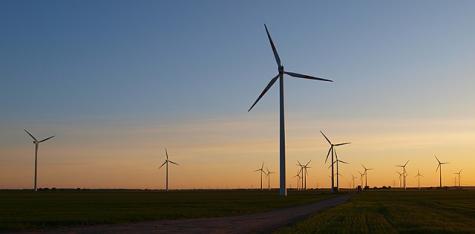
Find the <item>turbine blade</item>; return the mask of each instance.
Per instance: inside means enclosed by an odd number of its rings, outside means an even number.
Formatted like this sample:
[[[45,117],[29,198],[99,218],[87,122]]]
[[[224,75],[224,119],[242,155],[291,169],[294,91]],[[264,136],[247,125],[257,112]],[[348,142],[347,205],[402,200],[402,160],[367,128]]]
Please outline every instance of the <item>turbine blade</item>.
[[[340,160],[338,161],[345,164],[349,164],[350,163]]]
[[[307,166],[310,164],[311,160],[306,164],[304,165]]]
[[[163,167],[167,162],[166,160],[159,168],[159,169]]]
[[[351,144],[350,142],[347,142],[343,143],[336,144],[333,146],[340,146],[344,145]]]
[[[440,163],[439,163],[436,169],[436,173],[437,172],[440,166]]]
[[[333,147],[334,146],[331,146],[328,152],[325,160],[325,165],[327,161],[331,151]]]
[[[265,94],[272,86],[275,82],[279,76],[280,75],[277,75],[272,79],[271,80],[265,88],[261,93],[257,99],[249,109],[248,112],[252,110],[252,109]]]
[[[434,154],[434,156],[438,162],[439,164],[440,162],[440,161]]]
[[[276,48],[274,44],[270,34],[266,25],[264,24],[268,38],[269,41],[271,45],[275,59],[278,66],[279,67],[281,67],[281,61],[276,49]]]
[[[36,141],[38,141],[30,132],[25,129],[23,130],[32,138]]]
[[[39,143],[46,141],[55,137],[56,136],[53,136],[46,138],[38,142],[41,142]]]
[[[169,157],[168,154],[167,149],[165,147],[166,155],[167,161]]]
[[[169,160],[170,163],[177,165],[180,165],[177,163]]]
[[[322,81],[333,82],[332,80],[316,77],[311,76],[297,73],[291,72],[289,72],[285,71],[284,73],[293,77],[306,79],[317,80]]]
[[[326,135],[321,131],[320,130],[321,133],[330,145],[332,145],[331,141],[330,141]]]
[[[407,161],[404,165],[404,167],[407,166],[407,165],[409,161],[408,159]]]

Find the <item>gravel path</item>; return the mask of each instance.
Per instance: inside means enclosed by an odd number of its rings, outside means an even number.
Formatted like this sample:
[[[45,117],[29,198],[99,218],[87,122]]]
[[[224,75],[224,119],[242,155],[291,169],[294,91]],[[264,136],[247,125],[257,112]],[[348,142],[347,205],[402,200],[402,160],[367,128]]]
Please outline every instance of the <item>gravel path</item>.
[[[79,227],[63,228],[52,230],[37,232],[38,233],[101,233],[190,233],[256,233],[269,232],[283,226],[288,225],[326,208],[335,206],[345,202],[352,196],[350,195],[344,195],[325,200],[312,204],[274,210],[268,212],[228,217],[187,219],[175,220],[162,220],[123,224],[98,225]]]

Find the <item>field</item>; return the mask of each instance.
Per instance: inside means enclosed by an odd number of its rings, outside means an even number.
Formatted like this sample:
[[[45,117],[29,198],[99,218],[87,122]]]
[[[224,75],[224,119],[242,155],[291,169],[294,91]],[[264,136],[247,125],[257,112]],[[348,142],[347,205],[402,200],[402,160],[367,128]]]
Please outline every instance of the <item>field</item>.
[[[0,191],[0,231],[13,230],[18,230],[89,224],[116,223],[162,219],[170,219],[225,216],[265,211],[275,208],[284,207],[314,202],[334,196],[327,193],[289,191],[289,196],[284,199],[279,197],[277,191],[235,190],[206,190],[161,192],[155,191],[109,190],[89,190],[77,191],[57,190],[55,191],[41,191],[35,193],[31,191]]]
[[[370,191],[355,195],[348,203],[332,208],[300,222],[293,226],[279,230],[277,233],[475,233],[475,190],[454,190],[448,191],[436,190],[414,191]]]

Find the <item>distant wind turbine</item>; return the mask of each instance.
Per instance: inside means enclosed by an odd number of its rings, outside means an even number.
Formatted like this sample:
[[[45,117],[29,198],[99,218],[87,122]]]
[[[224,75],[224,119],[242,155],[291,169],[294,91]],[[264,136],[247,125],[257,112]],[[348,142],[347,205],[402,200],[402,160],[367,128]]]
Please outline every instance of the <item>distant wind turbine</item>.
[[[166,159],[163,163],[159,168],[160,170],[165,164],[166,168],[166,191],[170,190],[169,189],[169,163],[176,164],[174,165],[179,165],[179,164],[170,160],[169,161],[169,156],[166,148],[165,147]]]
[[[326,163],[331,152],[331,190],[333,193],[335,188],[334,177],[334,155],[336,154],[335,147],[346,145],[351,143],[349,142],[334,144],[329,140],[329,138],[322,132],[324,131],[320,131],[321,133],[330,145],[325,161],[325,163]]]
[[[458,176],[458,186],[460,190],[461,186],[461,174],[462,170],[459,171],[453,174],[459,175]]]
[[[409,161],[409,160],[403,165],[396,165],[396,167],[401,167],[403,176],[403,184],[405,190],[406,188],[406,180],[407,174],[406,167]]]
[[[264,161],[261,166],[262,167],[254,171],[256,172],[260,172],[260,189],[263,190],[263,174],[265,174],[265,172],[263,168],[264,168]]]
[[[363,173],[359,171],[358,172],[360,175],[360,187],[363,187],[363,179],[365,174],[363,171]]]
[[[447,164],[449,163],[447,162],[441,162],[434,154],[435,159],[437,160],[438,164],[436,171],[436,173],[439,169],[440,175],[439,181],[440,183],[440,188],[442,188],[442,165]]]
[[[301,174],[301,169],[299,169],[298,174],[293,177],[297,177],[297,182],[296,189],[299,190],[299,186],[301,177],[300,172]]]
[[[336,154],[336,149],[335,151],[336,161],[335,159],[334,164],[336,164],[336,175],[337,173],[336,182],[336,188],[338,192],[339,189],[339,164],[340,162],[346,164],[350,164],[346,162],[339,159],[338,160],[338,156]],[[332,165],[329,166],[329,167],[330,168]]]
[[[267,168],[266,167],[267,173],[266,171],[266,175],[268,179],[268,190],[272,189],[271,188],[270,183],[271,179],[270,181],[270,175],[276,173],[272,171],[271,171]]]
[[[418,188],[420,191],[420,177],[423,177],[422,173],[421,175],[418,169],[418,172],[416,176],[418,179]]]
[[[371,168],[366,168],[363,164],[362,166],[364,169],[364,173],[366,181],[365,182],[365,187],[368,187],[368,176],[367,172],[370,170],[374,170]]]
[[[49,137],[38,141],[30,132],[25,129],[24,130],[33,140],[34,145],[35,143],[35,161],[34,178],[34,191],[37,191],[37,162],[38,162],[37,158],[38,154],[39,144],[53,138],[56,136],[51,136]]]
[[[356,187],[355,184],[355,180],[357,177],[352,174],[352,187],[355,188]]]
[[[249,109],[248,112],[252,110],[252,109],[279,78],[280,110],[280,175],[280,188],[279,192],[281,196],[287,196],[286,183],[286,176],[285,153],[285,131],[284,108],[284,74],[297,78],[309,79],[314,80],[333,82],[332,80],[325,79],[297,73],[285,71],[275,46],[266,25],[264,25],[266,30],[267,36],[271,46],[277,65],[278,69],[278,73],[269,83],[264,89],[256,100]]]
[[[399,187],[402,188],[402,178],[404,174],[405,173],[401,172],[396,171],[396,172],[399,176]]]

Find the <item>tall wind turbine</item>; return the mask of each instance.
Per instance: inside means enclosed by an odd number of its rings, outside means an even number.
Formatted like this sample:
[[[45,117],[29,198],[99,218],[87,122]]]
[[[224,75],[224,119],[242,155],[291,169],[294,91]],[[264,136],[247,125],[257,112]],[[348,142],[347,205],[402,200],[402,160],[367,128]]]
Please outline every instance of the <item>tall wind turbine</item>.
[[[459,171],[453,174],[459,175],[458,176],[458,186],[460,190],[461,186],[461,174],[462,170]]]
[[[352,174],[352,188],[355,188],[355,180],[357,177]]]
[[[326,163],[331,152],[331,174],[331,191],[334,192],[335,185],[334,180],[334,157],[336,153],[335,148],[336,147],[349,144],[351,143],[349,142],[334,144],[329,140],[329,138],[322,132],[324,131],[320,131],[321,133],[330,145],[330,147],[326,157],[325,163]]]
[[[277,64],[278,70],[278,74],[273,78],[271,80],[261,93],[257,99],[252,105],[249,109],[248,112],[250,111],[272,86],[279,78],[280,110],[280,175],[280,196],[287,196],[286,181],[286,176],[285,153],[285,131],[284,108],[284,74],[297,78],[309,79],[314,80],[333,82],[332,80],[325,79],[297,73],[285,71],[275,46],[266,25],[264,25],[266,30],[267,36],[271,46]]]
[[[403,176],[403,184],[405,190],[406,188],[406,180],[407,174],[406,167],[409,161],[409,160],[403,165],[396,165],[396,167],[401,167]]]
[[[271,171],[267,168],[266,167],[267,172],[265,173],[268,179],[268,190],[272,189],[271,188],[270,183],[270,175],[276,173],[272,171]]]
[[[402,178],[404,174],[405,173],[401,172],[396,171],[396,172],[399,176],[399,187],[402,188]]]
[[[362,166],[364,169],[364,173],[366,181],[365,182],[365,188],[368,187],[368,176],[367,172],[370,170],[374,170],[371,168],[366,168],[363,164]]]
[[[297,182],[296,189],[299,190],[299,185],[301,177],[300,172],[301,174],[301,169],[300,169],[297,174],[298,175],[293,176],[296,177],[297,177]]]
[[[418,188],[420,191],[420,177],[423,177],[422,173],[421,175],[418,169],[418,172],[416,176],[417,178],[418,176]]]
[[[358,172],[360,175],[360,185],[363,189],[363,179],[365,175],[364,171],[363,173],[359,171]]]
[[[437,160],[438,164],[436,171],[436,173],[439,169],[440,175],[439,181],[440,183],[440,188],[442,188],[442,165],[447,164],[449,163],[447,162],[441,162],[434,154],[435,159]]]
[[[260,189],[263,190],[263,174],[265,174],[265,172],[263,168],[264,168],[264,161],[261,166],[262,167],[254,171],[256,172],[260,172]]]
[[[170,190],[169,189],[169,163],[176,164],[174,165],[179,165],[179,164],[170,160],[169,161],[169,156],[166,148],[165,147],[166,159],[163,163],[159,168],[160,170],[165,164],[166,168],[166,191]]]
[[[337,173],[336,182],[336,188],[338,192],[339,190],[339,164],[340,162],[345,164],[349,164],[347,162],[340,160],[336,154],[336,149],[335,151],[336,159],[334,163],[336,164],[336,175]],[[330,167],[333,165],[328,166]]]
[[[34,177],[34,191],[37,191],[37,158],[38,154],[39,144],[48,140],[56,136],[51,136],[47,138],[40,140],[40,141],[35,138],[30,132],[25,129],[24,130],[33,140],[34,145],[35,143],[35,160]]]

